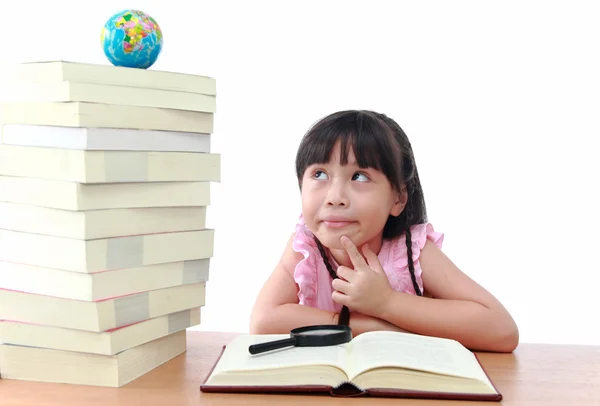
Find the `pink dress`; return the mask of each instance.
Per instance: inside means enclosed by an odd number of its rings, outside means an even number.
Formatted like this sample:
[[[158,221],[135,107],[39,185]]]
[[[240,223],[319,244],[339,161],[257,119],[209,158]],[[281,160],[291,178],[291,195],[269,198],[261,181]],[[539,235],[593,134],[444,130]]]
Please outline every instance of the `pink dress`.
[[[293,242],[294,251],[301,253],[304,257],[297,265],[294,271],[294,279],[299,287],[298,297],[300,304],[338,313],[342,307],[331,299],[333,289],[331,285],[332,279],[324,263],[315,241],[312,233],[305,224],[301,216],[296,226],[296,231]],[[403,235],[393,240],[384,240],[378,258],[394,290],[411,294],[415,294],[409,270],[405,236]],[[422,272],[419,261],[420,253],[428,238],[441,249],[444,235],[435,231],[430,223],[416,225],[411,227],[412,252],[416,281],[422,293],[423,289]],[[330,262],[334,270],[339,266],[330,256]]]

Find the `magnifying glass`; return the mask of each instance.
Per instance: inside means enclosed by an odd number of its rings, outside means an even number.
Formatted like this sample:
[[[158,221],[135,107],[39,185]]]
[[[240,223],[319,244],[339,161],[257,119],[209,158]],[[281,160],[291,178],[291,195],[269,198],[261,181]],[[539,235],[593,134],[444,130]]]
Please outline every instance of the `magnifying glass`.
[[[345,325],[317,325],[315,326],[310,326],[293,329],[290,333],[290,338],[250,345],[248,350],[252,354],[257,354],[291,346],[302,347],[313,347],[337,345],[352,341],[352,332],[350,327]]]

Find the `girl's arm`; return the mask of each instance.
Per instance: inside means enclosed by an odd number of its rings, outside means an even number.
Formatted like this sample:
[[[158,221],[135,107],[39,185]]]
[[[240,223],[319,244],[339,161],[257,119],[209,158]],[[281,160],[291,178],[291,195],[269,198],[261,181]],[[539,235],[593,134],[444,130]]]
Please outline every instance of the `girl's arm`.
[[[295,252],[292,248],[293,235],[288,242],[281,259],[272,273],[260,291],[253,308],[251,316],[250,329],[250,334],[286,334],[296,327],[321,324],[337,324],[338,314],[298,304],[298,287],[294,280],[293,275],[296,264],[303,258],[302,254]],[[401,330],[392,324],[376,318],[352,312],[350,319],[350,326],[355,336],[367,331],[378,330]]]
[[[419,256],[424,288],[434,298],[422,297],[394,292],[376,315],[398,326],[419,334],[455,339],[472,350],[503,352],[512,352],[518,344],[519,338],[518,329],[512,317],[500,302],[489,292],[466,275],[434,244],[428,240]]]
[[[341,238],[354,268],[342,266],[338,270],[339,279],[333,280],[333,300],[368,315],[382,319],[399,327],[418,334],[455,339],[472,350],[503,352],[512,352],[518,344],[518,329],[510,314],[494,296],[463,273],[432,242],[427,241],[419,256],[425,292],[434,297],[417,296],[395,291],[390,285],[386,275],[376,255],[366,246],[362,247],[364,259],[355,245],[347,238]]]

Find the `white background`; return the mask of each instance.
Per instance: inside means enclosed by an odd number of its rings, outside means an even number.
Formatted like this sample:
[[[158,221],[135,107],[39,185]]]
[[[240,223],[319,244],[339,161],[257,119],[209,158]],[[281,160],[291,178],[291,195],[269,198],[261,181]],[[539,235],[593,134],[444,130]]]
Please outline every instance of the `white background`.
[[[212,76],[217,79],[218,112],[215,118],[214,151],[222,154],[222,183],[212,185],[213,203],[209,210],[209,226],[216,229],[216,245],[200,330],[247,331],[250,311],[258,290],[275,265],[300,213],[299,194],[294,172],[295,150],[303,134],[318,118],[340,109],[361,108],[378,110],[395,118],[408,134],[413,144],[427,201],[430,222],[446,235],[444,252],[469,275],[494,293],[514,316],[520,328],[522,342],[600,344],[598,323],[600,268],[596,251],[599,242],[598,149],[600,98],[600,8],[595,1],[410,1],[238,1],[50,1],[3,1],[0,5],[1,59],[7,61],[65,60],[107,64],[100,45],[100,28],[111,15],[125,8],[140,8],[156,18],[164,33],[164,50],[153,68]]]

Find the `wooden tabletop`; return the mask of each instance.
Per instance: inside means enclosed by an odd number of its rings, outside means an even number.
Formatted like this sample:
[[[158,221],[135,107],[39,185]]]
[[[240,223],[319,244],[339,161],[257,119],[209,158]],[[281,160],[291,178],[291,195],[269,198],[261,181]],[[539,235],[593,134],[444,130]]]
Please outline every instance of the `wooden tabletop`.
[[[121,405],[125,406],[146,405],[190,406],[243,405],[304,405],[307,400],[326,405],[341,405],[348,406],[348,402],[375,405],[433,405],[437,406],[484,405],[490,406],[494,404],[511,405],[561,406],[574,405],[581,406],[600,405],[600,347],[532,344],[521,344],[513,354],[500,354],[478,353],[479,358],[504,399],[501,403],[493,402],[470,402],[429,400],[357,398],[348,399],[322,396],[270,395],[252,395],[201,393],[198,386],[205,378],[222,348],[236,334],[189,331],[187,352],[121,388],[110,388],[4,380],[0,380],[0,405],[21,406],[78,406]]]

